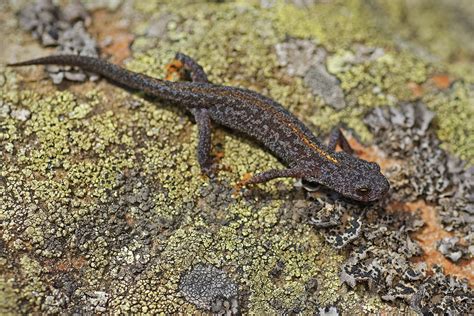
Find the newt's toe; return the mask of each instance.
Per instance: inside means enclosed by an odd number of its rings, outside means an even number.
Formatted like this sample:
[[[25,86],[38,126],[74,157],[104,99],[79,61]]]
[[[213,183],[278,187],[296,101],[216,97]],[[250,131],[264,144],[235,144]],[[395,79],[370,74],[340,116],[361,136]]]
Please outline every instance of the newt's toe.
[[[220,170],[221,170],[218,163],[214,162],[213,162],[208,165],[206,163],[206,166],[201,166],[201,174],[211,179],[215,178]]]
[[[166,75],[165,80],[173,80],[177,75],[178,79],[182,79],[181,69],[185,66],[184,65],[180,60],[174,59],[173,61],[169,63],[166,67]]]
[[[233,192],[232,195],[234,197],[238,196],[242,189],[248,184],[250,179],[252,179],[252,174],[248,173],[246,173],[242,178],[242,179],[235,184],[233,188]]]

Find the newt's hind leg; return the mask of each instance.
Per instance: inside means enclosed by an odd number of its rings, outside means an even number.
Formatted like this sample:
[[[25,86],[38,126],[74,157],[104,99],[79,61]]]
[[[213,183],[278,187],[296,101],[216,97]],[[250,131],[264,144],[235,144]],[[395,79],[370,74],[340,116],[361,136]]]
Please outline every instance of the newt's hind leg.
[[[167,72],[166,79],[169,80],[173,77],[173,73],[177,73],[179,78],[179,79],[187,81],[198,82],[203,82],[208,83],[209,81],[206,74],[203,69],[195,60],[188,56],[182,53],[178,52],[175,56],[174,60],[169,64],[167,66]]]
[[[191,111],[195,118],[198,128],[198,137],[197,156],[202,172],[208,176],[211,176],[213,173],[213,160],[211,156],[211,122],[209,114],[207,109],[196,108],[191,110]]]
[[[341,147],[343,151],[349,154],[353,154],[353,152],[354,152],[349,143],[343,134],[340,128],[338,127],[337,127],[332,130],[330,135],[329,138],[329,142],[328,146],[330,150],[335,150],[337,145]]]
[[[208,109],[204,108],[193,108],[191,111],[198,127],[198,135],[197,158],[202,172],[208,176],[210,176],[214,173],[213,166],[213,160],[211,156],[211,121]],[[171,79],[173,73],[177,73],[180,79],[195,82],[209,82],[203,68],[195,61],[190,57],[181,53],[177,53],[174,59],[167,67],[167,79]]]

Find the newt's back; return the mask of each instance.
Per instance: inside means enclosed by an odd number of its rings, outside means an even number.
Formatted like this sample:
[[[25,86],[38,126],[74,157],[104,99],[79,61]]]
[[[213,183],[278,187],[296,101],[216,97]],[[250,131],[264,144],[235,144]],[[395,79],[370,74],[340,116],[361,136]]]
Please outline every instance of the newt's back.
[[[215,104],[209,108],[212,119],[220,124],[245,134],[261,143],[287,164],[292,165],[297,160],[307,156],[314,156],[315,150],[318,155],[325,154],[329,155],[327,148],[313,135],[309,129],[305,126],[293,115],[275,101],[256,92],[239,88],[213,85],[209,90],[208,94],[222,96],[221,102]]]

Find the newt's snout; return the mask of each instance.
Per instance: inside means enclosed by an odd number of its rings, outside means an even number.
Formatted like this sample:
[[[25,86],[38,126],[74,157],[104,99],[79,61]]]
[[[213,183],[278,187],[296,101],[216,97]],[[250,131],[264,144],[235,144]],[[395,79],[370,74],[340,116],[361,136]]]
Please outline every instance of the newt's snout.
[[[373,202],[379,200],[385,196],[389,190],[390,186],[389,182],[380,172],[379,174],[370,176],[367,179],[369,183],[356,186],[353,195],[353,199],[363,202]]]

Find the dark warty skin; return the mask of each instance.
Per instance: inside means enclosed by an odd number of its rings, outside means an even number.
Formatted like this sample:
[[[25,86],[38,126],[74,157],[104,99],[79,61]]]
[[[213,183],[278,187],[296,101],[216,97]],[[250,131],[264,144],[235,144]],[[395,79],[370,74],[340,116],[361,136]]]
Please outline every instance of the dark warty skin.
[[[176,82],[161,80],[127,70],[104,60],[91,57],[72,55],[61,55],[45,57],[8,65],[11,66],[43,65],[50,64],[76,66],[86,71],[101,75],[128,88],[137,90],[184,108],[192,113],[198,126],[199,138],[197,151],[198,161],[203,172],[209,175],[214,172],[211,154],[211,121],[240,132],[259,142],[283,162],[288,168],[279,170],[273,169],[258,174],[246,180],[241,184],[255,184],[282,177],[289,177],[302,179],[306,182],[321,184],[351,199],[364,202],[372,202],[380,199],[388,192],[389,184],[377,164],[360,159],[352,155],[352,150],[339,129],[335,129],[330,137],[329,146],[324,145],[304,124],[277,102],[254,91],[240,88],[211,84],[201,66],[188,56],[178,53],[173,61],[168,67],[169,72],[178,72],[180,77],[189,80]],[[338,143],[344,151],[335,152]]]

